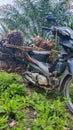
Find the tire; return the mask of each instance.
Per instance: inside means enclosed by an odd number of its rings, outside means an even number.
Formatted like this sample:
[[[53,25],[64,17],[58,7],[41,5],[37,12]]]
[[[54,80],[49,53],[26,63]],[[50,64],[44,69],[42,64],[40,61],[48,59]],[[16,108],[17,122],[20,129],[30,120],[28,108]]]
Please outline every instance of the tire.
[[[66,81],[64,85],[64,89],[63,93],[64,91],[64,95],[68,100],[68,107],[71,113],[73,113],[73,81],[72,77],[69,77]]]

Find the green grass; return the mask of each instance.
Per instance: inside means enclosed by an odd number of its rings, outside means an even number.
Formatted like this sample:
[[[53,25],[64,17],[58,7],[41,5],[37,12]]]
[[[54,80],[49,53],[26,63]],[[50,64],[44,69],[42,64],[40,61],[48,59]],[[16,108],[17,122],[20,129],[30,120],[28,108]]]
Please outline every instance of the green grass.
[[[21,83],[18,83],[22,81],[22,77],[16,74],[9,74],[4,72],[0,72],[0,130],[64,130],[65,128],[72,129],[73,129],[73,122],[72,118],[66,109],[66,103],[65,98],[63,101],[60,96],[59,97],[55,91],[46,91],[44,90],[39,92],[39,89],[35,87],[30,86],[28,88],[26,84],[19,84]],[[11,126],[12,125],[10,124],[14,122],[16,123]]]

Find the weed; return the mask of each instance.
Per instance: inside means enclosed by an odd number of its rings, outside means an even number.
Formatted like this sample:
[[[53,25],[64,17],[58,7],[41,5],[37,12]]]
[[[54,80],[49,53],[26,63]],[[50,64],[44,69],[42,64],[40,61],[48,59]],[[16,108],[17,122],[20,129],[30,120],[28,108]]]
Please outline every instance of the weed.
[[[64,127],[68,127],[71,129],[73,128],[73,124],[70,122],[73,122],[71,116],[70,117],[66,110],[66,106],[65,105],[67,101],[64,99],[60,100],[59,95],[57,95],[54,91],[52,92],[47,90],[42,93],[43,92],[37,92],[35,88],[33,92],[27,90],[26,85],[22,84],[20,84],[17,82],[22,80],[21,76],[20,76],[16,74],[8,74],[4,72],[0,72],[0,129],[2,130],[6,129],[5,130],[26,130],[28,129],[33,130],[64,130]],[[10,121],[15,120],[16,123],[17,121],[17,125],[16,125],[11,128],[10,129],[8,125]],[[70,125],[71,123],[71,127]]]
[[[0,119],[0,130],[5,130],[3,129],[7,128],[8,124],[8,116],[1,116]]]

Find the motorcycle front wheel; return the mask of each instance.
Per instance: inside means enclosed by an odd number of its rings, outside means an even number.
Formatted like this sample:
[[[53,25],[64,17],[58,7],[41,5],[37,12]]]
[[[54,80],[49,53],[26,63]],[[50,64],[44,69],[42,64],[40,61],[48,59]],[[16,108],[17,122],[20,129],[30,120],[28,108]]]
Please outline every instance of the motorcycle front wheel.
[[[67,99],[68,105],[69,110],[73,113],[73,81],[72,77],[69,77],[66,81],[64,87],[64,95]]]

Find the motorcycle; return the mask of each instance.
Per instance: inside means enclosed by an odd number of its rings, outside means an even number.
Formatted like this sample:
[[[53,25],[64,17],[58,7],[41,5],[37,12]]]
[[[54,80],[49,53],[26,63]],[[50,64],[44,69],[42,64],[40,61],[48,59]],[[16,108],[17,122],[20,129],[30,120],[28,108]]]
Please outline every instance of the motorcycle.
[[[21,60],[19,57],[15,57],[15,56],[11,51],[11,49],[9,52],[8,48],[7,48],[3,46],[3,42],[4,41],[0,42],[0,50],[2,50],[5,54],[6,52],[12,56],[12,58],[16,59],[16,61],[23,63],[21,64],[26,64],[26,70],[24,75],[23,76],[25,82],[35,84],[33,85],[38,86],[43,88],[45,87],[49,89],[50,90],[57,89],[59,91],[64,93],[64,95],[68,100],[68,106],[69,110],[73,113],[73,30],[67,27],[62,27],[54,26],[50,28],[46,27],[44,27],[42,28],[48,31],[50,30],[54,36],[58,36],[59,38],[59,44],[61,47],[60,52],[57,57],[55,61],[52,63],[49,62],[48,59],[50,56],[50,55],[49,51],[35,51],[33,50],[25,51],[25,60]],[[47,18],[49,21],[49,19],[53,21],[55,20],[52,16],[51,18]]]
[[[42,28],[48,31],[51,30],[51,31],[54,36],[57,35],[59,38],[59,45],[61,46],[60,53],[57,58],[54,62],[55,63],[50,64],[48,61],[48,57],[50,57],[50,55],[48,51],[29,51],[25,53],[26,60],[28,64],[27,70],[23,76],[26,82],[31,83],[37,86],[44,87],[42,88],[46,87],[50,90],[57,89],[61,92],[63,92],[65,97],[68,99],[68,106],[69,110],[73,113],[73,30],[67,27],[62,27],[54,26],[50,28],[46,27],[44,27]],[[52,16],[52,20],[54,20],[53,18]]]

